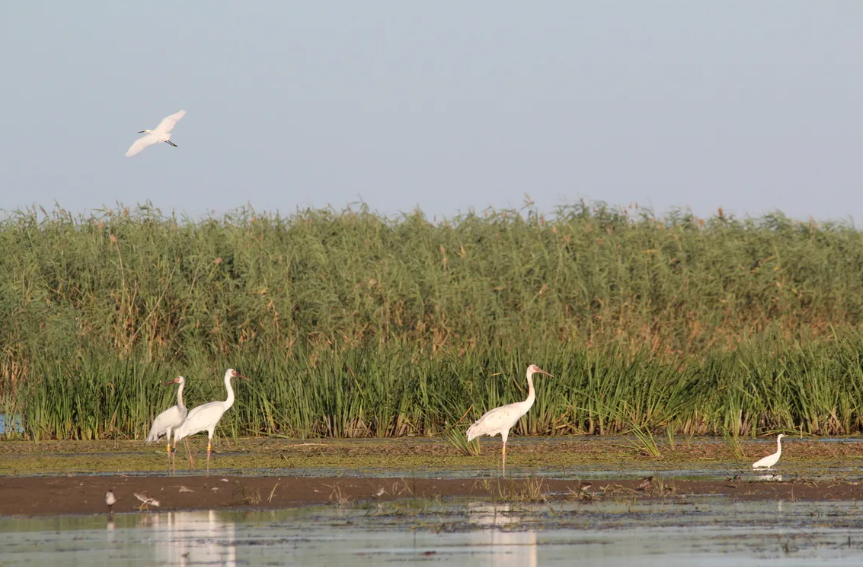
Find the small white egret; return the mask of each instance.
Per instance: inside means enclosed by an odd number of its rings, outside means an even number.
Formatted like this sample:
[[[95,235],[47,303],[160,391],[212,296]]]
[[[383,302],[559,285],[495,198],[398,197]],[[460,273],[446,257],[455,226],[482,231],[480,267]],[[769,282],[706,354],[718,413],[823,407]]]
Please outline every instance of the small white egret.
[[[146,135],[136,140],[125,154],[126,157],[132,157],[147,147],[161,142],[165,142],[174,147],[178,146],[171,141],[171,131],[179,120],[187,113],[184,109],[163,119],[155,129],[151,130],[143,130],[138,132]]]
[[[212,446],[212,440],[215,428],[225,412],[232,407],[235,399],[234,392],[230,381],[234,377],[250,380],[233,369],[228,369],[224,376],[224,381],[227,392],[227,399],[223,401],[215,401],[195,407],[189,412],[181,426],[174,433],[175,438],[174,447],[181,440],[189,436],[206,430],[208,434],[207,459],[207,472],[208,476]],[[190,452],[190,465],[194,469],[194,462]]]
[[[154,420],[147,438],[145,442],[151,442],[156,441],[164,435],[167,440],[167,452],[169,459],[169,467],[174,459],[174,454],[171,443],[172,434],[183,422],[186,418],[188,411],[183,401],[183,391],[185,383],[184,377],[180,376],[166,383],[166,385],[175,384],[179,384],[177,395],[177,404],[159,414]]]
[[[529,411],[535,400],[535,392],[532,377],[536,373],[553,376],[542,370],[536,365],[530,365],[527,370],[528,396],[524,401],[510,404],[493,409],[487,412],[466,431],[468,443],[478,436],[487,435],[492,437],[500,434],[502,439],[502,472],[504,477],[506,472],[506,445],[510,429]]]
[[[777,452],[767,456],[752,464],[752,469],[765,468],[769,469],[777,463],[780,458],[782,450],[781,445],[781,440],[785,435],[780,433],[777,438]]]

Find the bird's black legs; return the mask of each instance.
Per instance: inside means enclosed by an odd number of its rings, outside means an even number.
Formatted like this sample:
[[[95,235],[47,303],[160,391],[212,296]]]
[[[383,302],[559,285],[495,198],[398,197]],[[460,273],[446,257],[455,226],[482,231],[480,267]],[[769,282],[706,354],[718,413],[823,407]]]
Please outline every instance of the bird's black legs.
[[[168,140],[165,141],[165,142],[174,147],[179,147],[176,144]]]

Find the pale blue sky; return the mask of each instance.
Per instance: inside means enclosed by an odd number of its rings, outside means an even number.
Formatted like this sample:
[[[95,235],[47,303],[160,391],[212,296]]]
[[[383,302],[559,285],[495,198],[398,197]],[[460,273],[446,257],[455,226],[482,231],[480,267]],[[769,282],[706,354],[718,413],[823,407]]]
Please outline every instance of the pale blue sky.
[[[197,215],[251,203],[257,210],[292,212],[297,206],[342,206],[361,199],[380,212],[394,213],[420,206],[430,217],[474,208],[520,206],[528,192],[542,209],[584,198],[619,204],[650,204],[659,212],[688,205],[703,216],[722,206],[739,214],[758,214],[778,208],[795,217],[860,218],[863,191],[863,1],[663,1],[408,1],[78,2],[28,0],[0,2],[0,209],[58,203],[76,212],[121,201],[129,206],[149,199],[159,208]],[[181,109],[189,112],[173,131],[177,149],[161,143],[130,159],[123,155],[140,130]]]

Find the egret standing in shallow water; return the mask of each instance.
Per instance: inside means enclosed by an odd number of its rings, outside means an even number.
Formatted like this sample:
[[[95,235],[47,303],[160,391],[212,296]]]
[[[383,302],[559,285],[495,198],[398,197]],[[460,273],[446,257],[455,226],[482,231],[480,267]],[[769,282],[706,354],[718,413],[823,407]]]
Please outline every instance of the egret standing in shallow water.
[[[207,475],[209,475],[209,470],[212,447],[212,440],[215,428],[225,412],[232,407],[235,399],[234,392],[230,381],[234,377],[250,380],[233,369],[228,369],[224,376],[224,381],[227,392],[227,399],[223,401],[215,401],[195,407],[189,412],[181,426],[175,432],[175,448],[179,441],[189,436],[206,430],[208,434],[207,459]],[[194,463],[191,453],[189,453],[190,465],[194,469]]]
[[[186,418],[188,411],[183,401],[183,391],[185,383],[184,377],[180,376],[166,383],[166,385],[177,383],[179,386],[177,393],[177,404],[159,414],[154,420],[147,438],[145,442],[154,442],[165,434],[167,441],[167,452],[169,459],[169,467],[173,462],[174,453],[172,450],[171,441],[172,433],[183,423]]]
[[[151,145],[164,142],[174,147],[178,146],[171,141],[171,131],[179,120],[187,113],[184,109],[163,119],[155,129],[139,131],[138,133],[142,133],[146,135],[136,140],[126,153],[125,157],[132,157],[147,147]]]
[[[552,376],[535,365],[530,365],[527,370],[528,396],[524,401],[510,404],[490,410],[474,423],[467,431],[467,438],[468,442],[482,435],[495,436],[500,434],[502,439],[502,475],[506,475],[506,445],[510,429],[529,411],[535,400],[535,392],[532,377],[536,373]]]
[[[768,470],[777,463],[781,455],[782,450],[781,447],[781,440],[785,435],[780,433],[777,438],[777,452],[763,458],[753,464],[752,467],[754,469],[763,468],[767,468]]]

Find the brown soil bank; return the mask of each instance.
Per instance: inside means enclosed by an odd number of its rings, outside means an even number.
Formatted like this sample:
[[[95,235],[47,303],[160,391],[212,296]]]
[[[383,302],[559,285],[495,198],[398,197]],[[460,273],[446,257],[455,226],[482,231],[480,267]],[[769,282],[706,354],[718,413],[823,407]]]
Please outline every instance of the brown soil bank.
[[[258,508],[278,508],[308,505],[354,505],[370,502],[409,498],[431,499],[453,497],[491,498],[512,501],[575,500],[588,502],[603,499],[661,498],[668,499],[684,499],[695,496],[721,495],[738,499],[797,500],[854,500],[863,497],[863,486],[856,483],[799,481],[795,482],[655,480],[648,486],[639,488],[640,480],[593,480],[589,485],[578,481],[525,479],[511,480],[342,478],[276,477],[193,477],[66,476],[54,477],[0,478],[0,515],[86,514],[107,513],[105,494],[111,488],[118,499],[112,510],[116,512],[136,512],[142,504],[135,493],[159,500],[159,506],[149,509],[163,511],[197,509]]]

